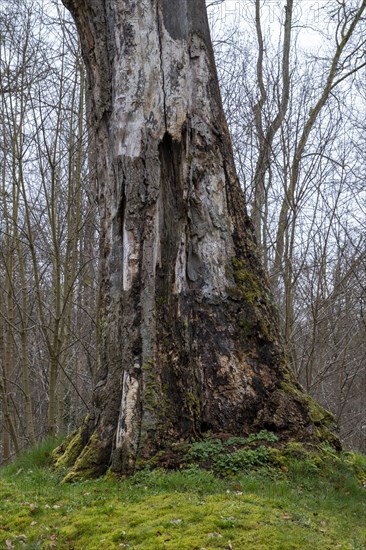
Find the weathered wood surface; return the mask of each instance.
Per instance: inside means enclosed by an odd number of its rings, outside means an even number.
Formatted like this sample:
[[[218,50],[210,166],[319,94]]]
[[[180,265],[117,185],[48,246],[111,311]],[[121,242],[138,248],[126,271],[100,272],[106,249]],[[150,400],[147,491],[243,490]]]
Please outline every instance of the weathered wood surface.
[[[132,471],[137,458],[146,457],[174,442],[195,437],[204,432],[242,434],[265,427],[307,438],[315,431],[304,400],[282,390],[284,359],[277,332],[277,322],[264,274],[258,261],[251,226],[235,171],[228,132],[221,104],[204,0],[73,0],[63,0],[73,14],[78,27],[89,77],[93,144],[96,161],[102,222],[100,272],[99,365],[93,412],[86,431],[85,442],[92,437],[76,463],[75,471],[101,473],[111,463],[113,471],[125,473]]]

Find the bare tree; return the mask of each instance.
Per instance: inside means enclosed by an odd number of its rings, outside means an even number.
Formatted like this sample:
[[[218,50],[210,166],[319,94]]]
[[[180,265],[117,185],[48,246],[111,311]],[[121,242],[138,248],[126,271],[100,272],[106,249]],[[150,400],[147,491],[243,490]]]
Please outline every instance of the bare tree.
[[[70,476],[102,474],[110,464],[115,472],[130,473],[137,460],[173,446],[177,441],[191,439],[207,431],[240,434],[265,427],[299,438],[313,437],[315,430],[304,395],[293,384],[284,362],[277,330],[277,322],[264,273],[259,263],[250,222],[234,167],[230,140],[221,104],[204,0],[137,2],[74,2],[65,0],[77,23],[89,79],[93,144],[96,156],[101,222],[100,297],[99,310],[99,366],[93,412],[60,458],[60,463],[75,464]]]
[[[46,433],[62,432],[80,422],[87,409],[95,364],[94,356],[96,289],[94,273],[95,263],[96,214],[94,193],[87,162],[86,142],[84,69],[73,27],[64,13],[47,12],[47,4],[30,3],[19,6],[15,0],[10,0],[4,8],[0,22],[1,34],[0,78],[2,110],[1,175],[1,211],[2,215],[1,238],[2,269],[0,283],[4,299],[1,305],[1,334],[2,402],[4,443],[3,448],[4,459]]]

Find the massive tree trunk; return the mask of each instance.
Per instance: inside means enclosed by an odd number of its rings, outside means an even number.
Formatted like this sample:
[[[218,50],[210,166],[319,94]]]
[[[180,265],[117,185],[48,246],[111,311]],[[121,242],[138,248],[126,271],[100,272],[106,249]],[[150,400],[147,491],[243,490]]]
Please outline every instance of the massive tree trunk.
[[[102,219],[100,258],[99,352],[98,377],[91,414],[60,460],[74,465],[73,475],[101,474],[110,466],[114,472],[131,473],[138,458],[144,459],[176,442],[199,437],[203,432],[243,434],[266,427],[301,439],[312,438],[316,429],[306,399],[288,375],[277,332],[277,322],[265,276],[258,261],[251,223],[247,216],[243,195],[235,172],[229,135],[222,109],[204,0],[63,0],[74,16],[80,36],[90,84],[91,116]]]

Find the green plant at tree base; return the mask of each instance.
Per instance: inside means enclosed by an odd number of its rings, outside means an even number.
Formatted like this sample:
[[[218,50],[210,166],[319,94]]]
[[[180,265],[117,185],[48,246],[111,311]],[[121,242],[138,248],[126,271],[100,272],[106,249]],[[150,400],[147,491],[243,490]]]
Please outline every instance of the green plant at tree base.
[[[247,437],[230,437],[223,441],[221,439],[208,437],[201,441],[191,444],[186,459],[196,461],[206,467],[210,467],[216,474],[227,475],[259,468],[269,468],[277,463],[278,459],[273,451],[262,444],[253,449],[249,448],[254,444],[263,443],[278,443],[279,437],[275,434],[267,430],[263,430],[256,434],[252,434]]]

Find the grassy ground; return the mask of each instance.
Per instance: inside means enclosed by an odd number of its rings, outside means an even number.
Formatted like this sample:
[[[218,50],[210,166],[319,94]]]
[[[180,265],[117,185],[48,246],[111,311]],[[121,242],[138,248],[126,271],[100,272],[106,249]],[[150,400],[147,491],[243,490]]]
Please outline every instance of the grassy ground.
[[[131,479],[122,481],[104,479],[68,484],[60,484],[61,474],[46,466],[51,448],[50,442],[20,457],[17,462],[0,470],[0,549],[20,548],[25,549],[42,548],[106,550],[121,548],[154,550],[167,549],[185,550],[222,549],[248,550],[255,549],[366,549],[366,458],[355,454],[336,455],[325,447],[316,455],[294,444],[284,451],[271,451],[270,460],[258,443],[245,455],[246,450],[231,447],[224,452],[218,440],[208,440],[192,448],[188,457],[207,461],[216,473],[186,465],[185,470],[167,473],[161,470],[141,471]],[[242,458],[232,458],[240,453]]]

